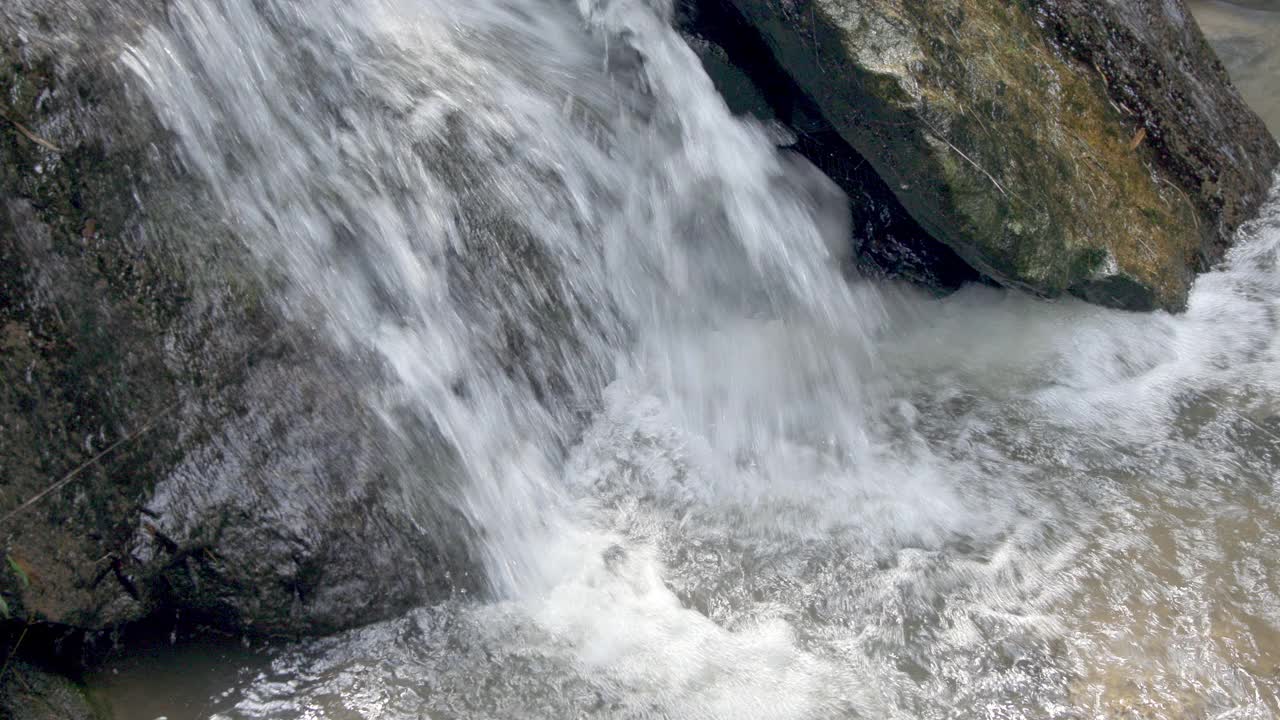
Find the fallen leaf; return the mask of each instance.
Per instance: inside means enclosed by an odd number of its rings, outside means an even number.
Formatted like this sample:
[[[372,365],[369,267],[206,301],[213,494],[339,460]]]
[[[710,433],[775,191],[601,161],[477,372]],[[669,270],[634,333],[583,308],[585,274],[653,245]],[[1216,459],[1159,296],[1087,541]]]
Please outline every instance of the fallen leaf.
[[[1145,128],[1140,128],[1135,135],[1130,144],[1129,149],[1131,151],[1135,151],[1147,137],[1147,132]]]

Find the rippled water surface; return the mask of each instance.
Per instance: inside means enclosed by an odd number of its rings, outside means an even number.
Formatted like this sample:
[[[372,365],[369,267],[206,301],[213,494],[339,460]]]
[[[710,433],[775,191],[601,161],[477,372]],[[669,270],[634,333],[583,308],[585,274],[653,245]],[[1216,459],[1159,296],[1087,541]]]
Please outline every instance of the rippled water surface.
[[[280,312],[312,318],[337,346],[386,366],[386,383],[367,398],[411,449],[425,426],[455,448],[450,468],[420,468],[420,483],[457,482],[457,508],[475,527],[493,589],[489,599],[456,598],[365,629],[250,656],[184,651],[107,670],[92,683],[123,717],[349,720],[416,718],[1272,718],[1280,707],[1280,198],[1244,234],[1228,262],[1200,279],[1184,316],[1126,314],[1069,301],[1047,303],[976,285],[945,299],[844,276],[844,199],[810,167],[775,150],[764,127],[731,116],[661,8],[634,1],[483,0],[466,7],[428,0],[318,1],[301,8],[283,0],[174,0],[172,25],[151,29],[123,59],[268,275],[281,284]],[[523,352],[517,369],[506,352],[513,337]]]

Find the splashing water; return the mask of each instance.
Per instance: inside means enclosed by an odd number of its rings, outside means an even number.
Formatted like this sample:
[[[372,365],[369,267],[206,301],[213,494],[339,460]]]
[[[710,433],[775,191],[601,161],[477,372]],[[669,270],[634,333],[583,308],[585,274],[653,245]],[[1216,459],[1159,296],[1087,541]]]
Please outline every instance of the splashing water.
[[[351,354],[371,350],[389,366],[394,381],[374,401],[392,424],[435,429],[457,455],[466,512],[488,539],[491,575],[501,592],[516,592],[539,575],[536,534],[561,534],[556,518],[564,511],[557,465],[574,427],[563,401],[597,395],[606,368],[633,364],[633,334],[673,395],[699,385],[682,342],[729,318],[771,317],[803,328],[811,343],[839,331],[862,345],[878,311],[845,283],[830,249],[844,242],[845,228],[812,200],[815,190],[840,203],[823,179],[784,164],[758,128],[733,120],[690,50],[650,7],[634,2],[582,8],[597,34],[557,2],[485,3],[462,11],[445,3],[390,0],[368,4],[177,3],[172,33],[153,31],[125,61],[140,76],[196,171],[208,181],[265,267],[285,278],[287,312],[317,317]],[[860,407],[850,382],[838,384],[849,408]]]
[[[446,603],[389,623],[291,648],[211,705],[234,718],[607,717],[756,718],[903,717],[1269,717],[1280,711],[1280,519],[1275,482],[1280,450],[1280,204],[1248,231],[1225,266],[1199,281],[1186,316],[1130,315],[1070,302],[1052,305],[981,287],[939,301],[844,276],[845,199],[820,173],[774,149],[764,128],[731,115],[661,5],[633,0],[483,0],[463,6],[441,0],[258,0],[174,0],[170,27],[150,29],[124,59],[254,257],[286,315],[320,326],[351,359],[381,368],[364,392],[416,461],[406,507],[422,502],[421,487],[446,484],[479,538],[494,600]]]

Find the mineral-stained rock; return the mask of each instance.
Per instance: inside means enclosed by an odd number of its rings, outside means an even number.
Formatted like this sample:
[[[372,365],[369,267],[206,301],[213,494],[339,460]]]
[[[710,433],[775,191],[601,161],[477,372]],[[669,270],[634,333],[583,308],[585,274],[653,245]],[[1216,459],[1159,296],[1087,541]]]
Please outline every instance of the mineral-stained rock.
[[[751,0],[728,0],[764,38],[772,53],[843,138],[870,163],[920,224],[988,277],[1051,297],[1069,292],[1095,302],[1132,309],[1182,308],[1195,274],[1219,259],[1238,225],[1253,215],[1264,199],[1280,154],[1274,139],[1237,93],[1181,0]]]

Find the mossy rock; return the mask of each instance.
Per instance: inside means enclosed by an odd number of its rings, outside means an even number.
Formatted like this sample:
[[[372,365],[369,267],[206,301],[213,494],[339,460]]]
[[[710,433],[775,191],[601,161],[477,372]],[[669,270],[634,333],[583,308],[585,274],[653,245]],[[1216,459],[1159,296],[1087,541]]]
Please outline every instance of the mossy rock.
[[[771,50],[851,146],[865,156],[919,223],[987,277],[1049,297],[1071,293],[1097,303],[1138,310],[1183,308],[1195,275],[1220,258],[1239,224],[1255,214],[1269,189],[1280,151],[1260,120],[1242,102],[1181,1],[955,0],[729,0],[766,40]]]
[[[83,687],[66,677],[44,671],[22,661],[14,660],[6,665],[0,680],[0,716],[9,720],[107,720],[107,714],[90,701]]]

